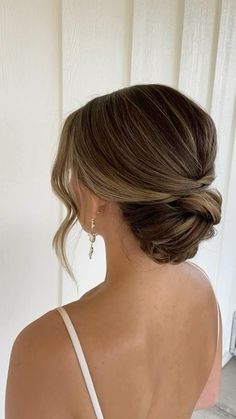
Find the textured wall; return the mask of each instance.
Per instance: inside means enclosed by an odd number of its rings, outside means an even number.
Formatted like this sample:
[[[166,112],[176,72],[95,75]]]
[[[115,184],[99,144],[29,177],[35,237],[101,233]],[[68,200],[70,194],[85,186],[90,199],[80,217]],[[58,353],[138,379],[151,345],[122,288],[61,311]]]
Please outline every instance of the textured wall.
[[[235,249],[236,225],[234,218],[236,210],[236,167],[235,124],[236,58],[236,0],[133,0],[102,0],[34,1],[0,0],[0,140],[1,144],[0,165],[1,206],[0,227],[1,234],[0,271],[1,275],[0,284],[1,301],[0,308],[0,368],[2,372],[0,380],[1,408],[3,412],[5,381],[11,346],[16,336],[23,327],[50,309],[59,305],[78,298],[76,289],[66,273],[61,271],[51,247],[52,236],[65,212],[50,190],[50,170],[61,126],[65,117],[72,111],[94,96],[136,83],[158,83],[171,85],[191,96],[209,111],[215,121],[218,130],[219,150],[216,165],[217,178],[215,184],[222,193],[224,201],[222,223],[217,227],[218,233],[214,239],[201,245],[198,255],[194,259],[209,275],[221,307],[223,321],[224,363],[228,358],[232,314],[236,307],[236,266]],[[99,283],[105,275],[105,248],[101,237],[97,238],[93,260],[88,260],[89,240],[83,231],[78,243],[79,225],[72,229],[68,250],[79,284],[79,295]]]

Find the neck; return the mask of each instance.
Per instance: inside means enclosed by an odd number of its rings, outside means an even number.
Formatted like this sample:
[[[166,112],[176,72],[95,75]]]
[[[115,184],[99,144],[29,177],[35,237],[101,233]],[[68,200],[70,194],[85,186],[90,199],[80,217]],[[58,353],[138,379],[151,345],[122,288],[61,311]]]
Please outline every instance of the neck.
[[[123,235],[119,234],[115,235],[111,234],[104,237],[106,252],[106,257],[107,267],[104,285],[115,286],[122,284],[128,284],[135,288],[145,285],[149,284],[152,285],[156,282],[158,277],[164,273],[167,273],[174,266],[170,264],[161,264],[154,261],[140,249],[138,240],[130,233],[126,231]]]

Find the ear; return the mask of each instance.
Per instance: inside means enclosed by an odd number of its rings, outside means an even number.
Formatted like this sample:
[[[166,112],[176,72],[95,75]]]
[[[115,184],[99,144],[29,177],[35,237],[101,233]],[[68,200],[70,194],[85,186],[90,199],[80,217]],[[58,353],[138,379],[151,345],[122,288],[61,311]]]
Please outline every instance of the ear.
[[[91,194],[91,215],[93,218],[97,218],[96,217],[99,212],[104,212],[108,203],[107,201],[99,197],[98,197],[92,193]]]
[[[78,183],[77,181],[76,186],[76,187],[81,189],[82,195],[86,196],[86,201],[89,202],[89,208],[91,217],[96,218],[96,216],[99,211],[104,212],[105,209],[108,204],[108,201],[99,197],[92,191],[90,189],[80,182]]]

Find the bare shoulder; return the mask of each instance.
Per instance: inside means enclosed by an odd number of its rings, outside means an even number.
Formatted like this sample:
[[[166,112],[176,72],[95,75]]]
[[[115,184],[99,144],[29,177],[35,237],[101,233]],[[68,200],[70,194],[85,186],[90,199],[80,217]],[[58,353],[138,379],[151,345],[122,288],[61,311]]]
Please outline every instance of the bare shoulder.
[[[59,352],[58,341],[60,338],[61,329],[58,320],[58,316],[55,309],[54,309],[47,312],[39,317],[35,320],[30,323],[22,329],[15,339],[13,344],[11,354],[11,358],[13,357],[20,356],[21,360],[24,358],[28,360],[28,362],[38,360],[44,357],[44,361],[47,360],[50,353],[49,349],[52,349],[52,345],[53,346],[57,347]]]
[[[64,395],[68,393],[66,388],[68,369],[63,367],[63,357],[66,339],[63,339],[62,329],[58,315],[55,310],[50,310],[26,326],[17,336],[13,344],[10,356],[6,388],[5,403],[5,419],[17,419],[21,417],[25,419],[30,419],[33,417],[36,419],[42,418],[48,419],[53,417],[64,418],[68,417],[69,410]]]
[[[182,417],[189,417],[200,394],[208,378],[213,364],[216,351],[217,329],[217,307],[215,295],[212,286],[203,273],[195,266],[185,263],[173,268],[172,273],[168,278],[168,294],[161,307],[161,332],[156,343],[157,350],[156,355],[158,361],[157,370],[157,383],[155,395],[155,406],[160,416],[165,414],[171,397],[172,402],[169,413],[169,417],[174,417],[174,412],[180,411],[180,406],[188,406],[189,411],[180,412]]]
[[[199,396],[202,389],[208,378],[212,368],[217,348],[218,320],[218,314],[217,301],[211,281],[204,270],[197,265],[187,264],[184,281],[184,294],[187,306],[185,313],[182,319],[181,338],[180,344],[182,343],[183,352],[182,363],[180,367],[183,376],[188,377],[188,381],[193,385],[188,387],[189,397],[195,393]],[[191,379],[196,376],[195,380]]]
[[[211,278],[209,278],[206,272],[199,266],[191,262],[191,264],[186,262],[188,272],[191,279],[191,284],[193,287],[193,291],[196,291],[193,295],[193,302],[195,301],[197,305],[201,305],[201,307],[206,309],[212,317],[216,320],[218,314],[217,307],[217,301],[215,293],[211,282]],[[188,278],[188,273],[187,276]]]
[[[189,301],[189,305],[190,315],[192,312],[192,321],[194,321],[199,325],[198,332],[202,331],[203,332],[208,330],[208,335],[212,337],[212,342],[217,341],[214,339],[217,335],[218,325],[218,314],[217,301],[215,293],[212,285],[211,280],[206,273],[202,268],[195,264],[191,264],[187,263],[186,266],[185,282],[186,300]]]

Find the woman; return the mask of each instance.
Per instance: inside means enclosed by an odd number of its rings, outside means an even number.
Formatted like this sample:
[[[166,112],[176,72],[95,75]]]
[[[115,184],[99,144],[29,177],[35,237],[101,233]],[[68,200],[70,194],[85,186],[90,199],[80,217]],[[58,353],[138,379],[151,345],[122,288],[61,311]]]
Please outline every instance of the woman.
[[[6,397],[6,419],[90,419],[94,418],[121,419],[189,419],[194,409],[213,405],[217,400],[220,382],[221,358],[221,322],[219,308],[210,282],[205,273],[196,265],[186,261],[197,253],[200,242],[215,236],[214,226],[220,222],[222,199],[220,192],[210,186],[215,177],[214,166],[217,148],[216,128],[212,119],[200,106],[180,92],[168,86],[155,84],[140,84],[118,90],[93,99],[68,116],[64,124],[51,178],[53,190],[66,205],[68,212],[53,241],[58,256],[70,275],[74,278],[66,257],[64,245],[66,235],[77,219],[90,238],[89,259],[93,255],[97,233],[104,238],[107,267],[104,281],[77,300],[48,312],[23,329],[14,342],[9,368]]]

